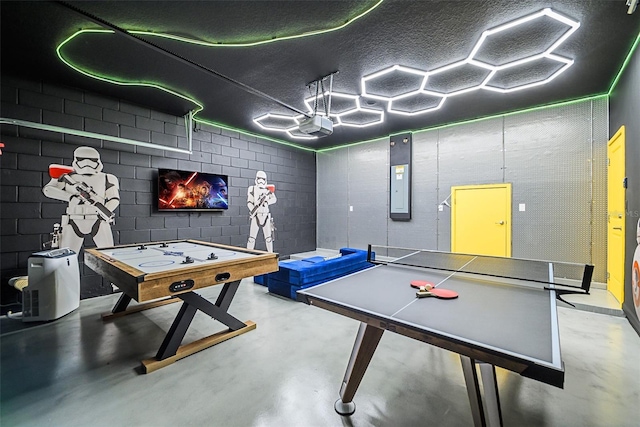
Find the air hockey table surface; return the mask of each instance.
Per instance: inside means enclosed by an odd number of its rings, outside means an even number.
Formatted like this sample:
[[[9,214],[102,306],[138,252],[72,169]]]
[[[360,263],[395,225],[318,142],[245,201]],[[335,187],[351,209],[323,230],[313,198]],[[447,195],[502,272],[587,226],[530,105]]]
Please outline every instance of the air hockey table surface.
[[[137,301],[142,302],[173,295],[197,289],[274,271],[278,269],[278,254],[194,240],[178,240],[173,241],[126,245],[105,248],[89,249],[85,250],[85,264],[111,282]]]

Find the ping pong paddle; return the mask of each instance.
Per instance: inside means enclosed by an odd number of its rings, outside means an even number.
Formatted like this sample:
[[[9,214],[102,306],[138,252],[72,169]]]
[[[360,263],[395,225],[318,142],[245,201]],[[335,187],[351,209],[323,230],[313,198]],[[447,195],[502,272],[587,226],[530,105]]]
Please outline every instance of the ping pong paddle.
[[[434,297],[442,299],[453,299],[459,296],[457,292],[451,290],[445,289],[434,288],[432,289],[424,291],[420,290],[416,293],[416,297],[421,298],[430,297]]]
[[[276,187],[275,189],[275,185],[270,184],[266,186],[268,190],[272,193],[275,193]]]
[[[431,282],[426,281],[422,280],[414,280],[410,282],[411,287],[419,289],[423,287],[427,289],[432,289],[435,285]]]

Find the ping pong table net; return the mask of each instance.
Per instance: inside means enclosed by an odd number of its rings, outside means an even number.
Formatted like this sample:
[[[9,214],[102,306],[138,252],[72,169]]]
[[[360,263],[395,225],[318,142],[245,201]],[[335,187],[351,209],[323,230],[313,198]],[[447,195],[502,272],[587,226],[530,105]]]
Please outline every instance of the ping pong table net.
[[[416,249],[369,245],[368,252],[368,261],[377,264],[390,264],[435,269],[453,272],[468,273],[486,276],[547,284],[552,284],[552,286],[544,289],[553,289],[558,297],[564,302],[560,296],[569,293],[588,294],[590,288],[593,272],[593,265],[585,264],[488,256]]]

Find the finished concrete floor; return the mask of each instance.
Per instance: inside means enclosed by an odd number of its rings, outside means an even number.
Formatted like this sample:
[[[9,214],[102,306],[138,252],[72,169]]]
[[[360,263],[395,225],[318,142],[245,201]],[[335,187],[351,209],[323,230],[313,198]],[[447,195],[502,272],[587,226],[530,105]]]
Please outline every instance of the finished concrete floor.
[[[333,408],[358,327],[357,321],[267,293],[266,288],[244,279],[229,312],[243,321],[252,320],[257,323],[257,329],[205,350],[152,373],[139,374],[140,359],[153,357],[181,304],[170,304],[103,323],[99,313],[109,312],[119,295],[111,295],[82,301],[80,309],[56,321],[22,329],[21,320],[2,318],[0,325],[0,426],[111,426],[276,426],[280,427],[347,426],[471,426],[472,420],[458,355],[386,331],[354,399],[357,410],[350,418],[338,415]],[[640,339],[625,318],[559,307],[562,352],[566,372],[564,389],[555,388],[498,368],[497,373],[505,426],[640,426]],[[189,330],[185,343],[219,331],[223,326],[199,311]],[[222,287],[210,287],[199,292],[213,300]]]

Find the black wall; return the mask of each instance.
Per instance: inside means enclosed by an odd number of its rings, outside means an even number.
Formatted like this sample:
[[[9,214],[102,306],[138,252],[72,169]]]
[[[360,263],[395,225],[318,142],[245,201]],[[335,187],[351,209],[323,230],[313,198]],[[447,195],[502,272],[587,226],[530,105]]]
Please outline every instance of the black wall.
[[[626,162],[625,167],[628,185],[626,196],[626,205],[625,268],[625,293],[623,307],[625,314],[636,331],[640,334],[640,324],[634,308],[631,283],[632,277],[632,266],[634,253],[637,246],[637,224],[640,217],[640,54],[637,48],[610,97],[610,138],[623,124],[626,129]]]
[[[11,277],[27,274],[27,259],[34,252],[41,250],[43,243],[49,240],[54,223],[59,222],[68,203],[46,198],[40,189],[49,181],[48,166],[52,163],[71,165],[74,150],[79,146],[92,146],[100,152],[105,171],[119,178],[121,203],[116,212],[116,222],[113,228],[115,245],[173,239],[196,239],[244,247],[249,233],[249,217],[246,203],[247,187],[253,184],[257,170],[265,170],[270,184],[276,184],[277,204],[270,206],[277,230],[274,249],[283,259],[294,253],[314,250],[316,246],[316,173],[315,153],[207,125],[197,124],[193,137],[193,154],[185,154],[14,126],[2,125],[1,186],[1,279],[0,287],[3,305],[14,301],[18,293],[6,284]],[[2,76],[0,116],[183,148],[188,146],[182,117],[178,117],[75,89],[51,86],[46,83]],[[229,175],[230,209],[223,212],[192,212],[188,213],[158,212],[155,205],[157,168],[172,168]],[[111,293],[111,286],[81,263],[81,299]],[[263,236],[259,233],[255,249],[265,249]],[[85,239],[84,247],[95,247],[91,239]]]

